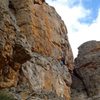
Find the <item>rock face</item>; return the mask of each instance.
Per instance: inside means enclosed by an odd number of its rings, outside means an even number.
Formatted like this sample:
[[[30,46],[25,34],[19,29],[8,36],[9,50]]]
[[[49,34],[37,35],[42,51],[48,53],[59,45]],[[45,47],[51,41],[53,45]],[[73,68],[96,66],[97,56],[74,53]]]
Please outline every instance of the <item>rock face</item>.
[[[73,70],[73,57],[70,45],[68,39],[67,34],[67,30],[63,22],[60,17],[56,12],[54,8],[49,6],[45,1],[46,0],[0,0],[0,91],[2,91],[2,89],[9,88],[7,91],[13,95],[18,100],[70,100],[70,94],[71,76],[69,72]]]
[[[83,44],[79,47],[79,52],[78,56],[75,60],[75,66],[73,78],[72,91],[72,100],[100,100],[100,41],[89,41]]]

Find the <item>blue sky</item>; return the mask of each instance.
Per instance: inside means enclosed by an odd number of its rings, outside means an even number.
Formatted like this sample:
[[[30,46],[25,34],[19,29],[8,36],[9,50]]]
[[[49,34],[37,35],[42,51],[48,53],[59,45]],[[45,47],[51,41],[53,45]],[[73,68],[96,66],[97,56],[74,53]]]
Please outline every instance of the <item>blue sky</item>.
[[[96,40],[100,41],[100,27],[99,29],[100,23],[100,0],[46,0],[47,3],[55,7],[56,10],[60,16],[61,16],[65,23],[67,27],[68,31],[69,40],[74,54],[74,57],[78,56],[77,55],[78,50],[77,49],[81,44],[87,41],[92,40]]]
[[[80,19],[80,22],[85,23],[91,24],[93,21],[94,20],[97,18],[99,9],[100,7],[100,0],[82,0],[82,6],[86,9],[90,10],[91,11],[90,15],[86,18]],[[80,0],[76,0],[78,1]],[[73,4],[73,6],[74,6],[74,5]]]

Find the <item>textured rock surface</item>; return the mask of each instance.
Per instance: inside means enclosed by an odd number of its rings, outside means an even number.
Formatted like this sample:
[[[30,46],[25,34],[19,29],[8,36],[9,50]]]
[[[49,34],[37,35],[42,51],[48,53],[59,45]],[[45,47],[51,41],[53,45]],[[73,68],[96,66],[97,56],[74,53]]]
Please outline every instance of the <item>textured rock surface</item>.
[[[74,75],[75,75],[73,78],[74,82],[73,80],[72,88],[73,94],[72,93],[73,99],[71,100],[100,100],[100,42],[98,41],[89,41],[83,44],[79,47],[79,52],[78,56],[75,61],[75,66]],[[77,77],[76,79],[75,76]],[[76,96],[79,95],[81,96]]]
[[[9,87],[8,91],[12,94],[19,100],[70,100],[70,93],[71,77],[69,71],[73,71],[73,57],[66,33],[67,33],[67,30],[63,22],[60,17],[56,12],[54,8],[45,3],[45,0],[0,0],[0,89],[8,88]]]

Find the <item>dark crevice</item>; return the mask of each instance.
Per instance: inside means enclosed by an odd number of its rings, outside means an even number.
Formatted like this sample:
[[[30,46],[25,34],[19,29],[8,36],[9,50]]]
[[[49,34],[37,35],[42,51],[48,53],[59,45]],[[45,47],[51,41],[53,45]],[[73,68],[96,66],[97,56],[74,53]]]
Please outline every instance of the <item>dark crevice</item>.
[[[40,0],[42,1],[36,0],[34,0],[34,4],[38,4],[39,5],[44,2],[46,1],[44,0]],[[40,2],[41,2],[41,3],[40,4]]]
[[[73,75],[74,75],[79,79],[80,79],[84,87],[85,92],[86,90],[87,96],[90,96],[88,92],[88,89],[87,89],[82,77],[77,73],[76,69],[73,70]]]
[[[9,5],[8,5],[10,9],[15,9],[11,1],[9,1]]]
[[[73,71],[73,73],[74,75],[81,80],[83,80],[83,79],[77,72],[75,68]]]
[[[12,2],[9,0],[9,5],[8,6],[12,13],[15,14],[16,14],[16,10]]]
[[[81,66],[80,67],[80,68],[84,67],[84,68],[88,66],[92,66],[96,63],[91,62],[87,62],[89,63],[84,64]]]

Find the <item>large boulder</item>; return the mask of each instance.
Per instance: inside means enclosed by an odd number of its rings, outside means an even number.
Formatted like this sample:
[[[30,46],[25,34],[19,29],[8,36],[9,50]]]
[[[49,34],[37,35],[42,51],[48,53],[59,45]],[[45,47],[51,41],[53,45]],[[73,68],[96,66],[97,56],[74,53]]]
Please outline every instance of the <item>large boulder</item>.
[[[78,56],[75,60],[75,64],[74,75],[76,75],[78,78],[79,80],[80,78],[81,82],[78,82],[78,83],[75,88],[75,85],[74,88],[72,88],[77,90],[77,88],[82,81],[83,84],[83,88],[84,86],[83,90],[78,89],[80,90],[80,93],[83,97],[79,100],[100,100],[100,41],[89,41],[83,44],[79,47],[79,52]],[[73,80],[73,84],[72,86],[74,85],[74,81]],[[75,100],[77,99],[72,99]]]

